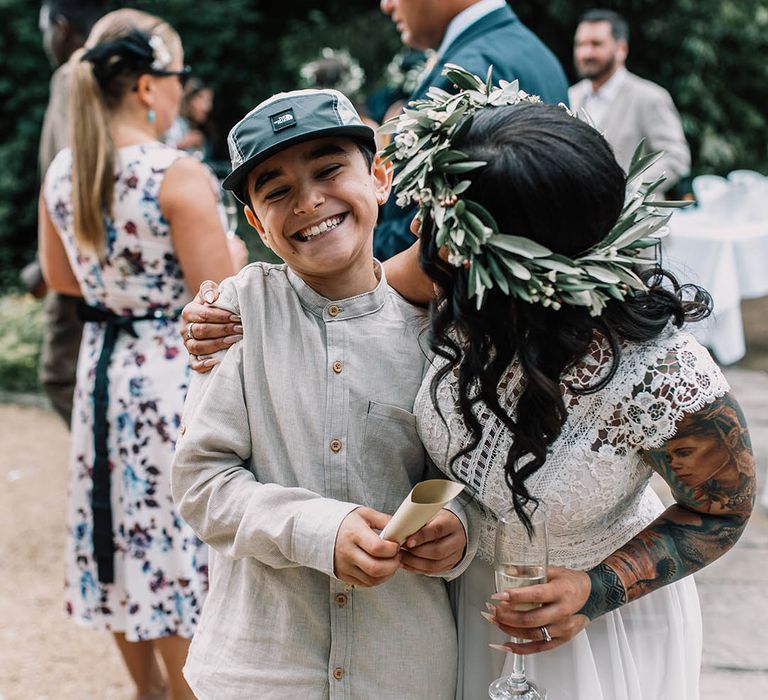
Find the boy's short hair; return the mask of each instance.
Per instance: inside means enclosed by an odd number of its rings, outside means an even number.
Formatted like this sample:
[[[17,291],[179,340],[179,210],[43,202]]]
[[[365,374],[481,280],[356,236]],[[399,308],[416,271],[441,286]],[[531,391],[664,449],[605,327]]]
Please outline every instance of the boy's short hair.
[[[364,124],[350,101],[339,91],[328,89],[318,90],[310,89],[280,93],[259,104],[230,130],[228,142],[232,166],[232,171],[222,183],[223,188],[231,192],[244,204],[250,205],[247,190],[247,179],[250,172],[262,162],[282,150],[307,140],[335,136],[352,138],[368,163],[372,163],[376,148],[373,129]]]

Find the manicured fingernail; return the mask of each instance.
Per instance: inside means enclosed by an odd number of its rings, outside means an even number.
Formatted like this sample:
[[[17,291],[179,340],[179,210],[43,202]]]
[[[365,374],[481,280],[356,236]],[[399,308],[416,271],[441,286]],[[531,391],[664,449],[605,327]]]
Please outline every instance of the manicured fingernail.
[[[211,291],[206,291],[203,295],[204,300],[208,303],[212,303],[215,299],[215,294]]]
[[[242,320],[240,315],[231,315],[230,317],[230,321],[235,322],[239,322]]]
[[[238,341],[242,339],[242,336],[238,335],[232,335],[224,338],[223,340],[227,345],[231,345]]]
[[[489,647],[494,650],[502,652],[509,653],[510,651],[508,648],[502,645],[496,644],[488,644]]]
[[[481,616],[486,620],[491,623],[494,623],[495,619],[492,615],[486,612],[482,611],[480,611]]]
[[[416,545],[416,541],[412,539],[406,542],[405,545],[406,548],[414,548]]]
[[[202,363],[204,367],[212,367],[219,363],[219,359],[212,358],[206,360]]]
[[[234,332],[237,333],[242,333],[243,331],[243,326],[241,325],[234,325],[233,328]]]
[[[507,601],[509,600],[509,596],[507,592],[506,591],[502,591],[502,592],[491,595],[491,599],[494,600],[503,601]]]
[[[488,612],[493,613],[495,613],[497,607],[487,602],[485,602],[485,606]]]

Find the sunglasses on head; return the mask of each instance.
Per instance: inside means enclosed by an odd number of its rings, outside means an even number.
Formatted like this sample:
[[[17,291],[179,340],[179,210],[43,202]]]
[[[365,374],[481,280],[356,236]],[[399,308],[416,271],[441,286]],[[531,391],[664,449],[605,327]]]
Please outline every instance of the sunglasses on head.
[[[177,76],[181,85],[183,88],[191,76],[192,70],[189,65],[185,65],[180,71],[152,70],[149,74],[161,77],[172,76]]]

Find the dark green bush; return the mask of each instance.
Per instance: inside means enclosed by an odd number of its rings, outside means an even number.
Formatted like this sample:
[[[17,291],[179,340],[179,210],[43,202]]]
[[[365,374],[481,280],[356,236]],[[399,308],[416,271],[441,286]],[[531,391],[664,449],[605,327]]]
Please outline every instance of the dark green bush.
[[[0,296],[0,344],[4,349],[0,356],[0,392],[33,392],[39,389],[37,370],[42,337],[43,321],[42,303],[34,299],[29,295],[21,296]]]

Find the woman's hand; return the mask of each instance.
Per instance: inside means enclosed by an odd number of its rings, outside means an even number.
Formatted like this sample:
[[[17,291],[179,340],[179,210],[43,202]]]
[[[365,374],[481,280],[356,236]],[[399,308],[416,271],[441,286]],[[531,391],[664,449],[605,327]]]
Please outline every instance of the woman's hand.
[[[208,372],[220,361],[210,355],[228,347],[242,339],[242,327],[240,317],[232,314],[228,311],[211,306],[219,297],[219,286],[211,280],[205,280],[201,284],[198,292],[194,299],[185,306],[182,312],[182,324],[180,330],[186,348],[190,355],[190,367],[195,371],[202,373]]]
[[[548,567],[548,583],[523,588],[509,589],[491,596],[494,605],[487,604],[489,613],[482,613],[485,618],[511,637],[530,640],[523,644],[510,643],[492,647],[499,650],[523,654],[529,654],[555,648],[570,640],[588,625],[590,621],[586,615],[579,613],[590,595],[591,583],[588,573],[557,567]],[[522,611],[518,608],[538,604],[536,609]],[[552,640],[547,642],[543,630],[544,626]]]

